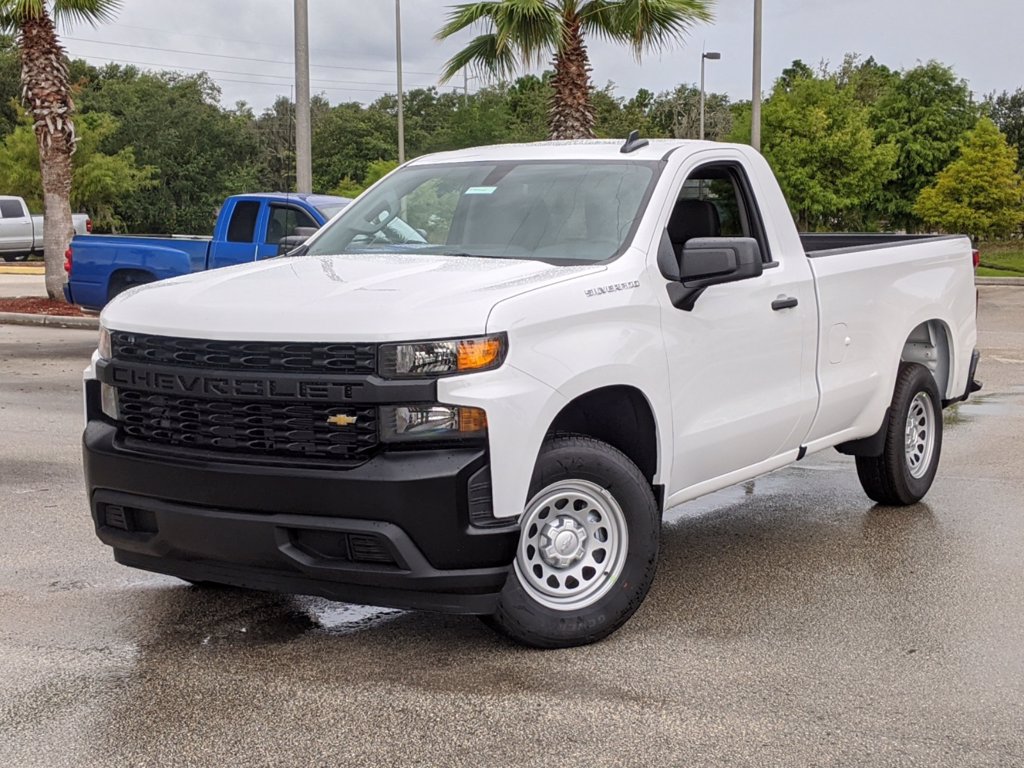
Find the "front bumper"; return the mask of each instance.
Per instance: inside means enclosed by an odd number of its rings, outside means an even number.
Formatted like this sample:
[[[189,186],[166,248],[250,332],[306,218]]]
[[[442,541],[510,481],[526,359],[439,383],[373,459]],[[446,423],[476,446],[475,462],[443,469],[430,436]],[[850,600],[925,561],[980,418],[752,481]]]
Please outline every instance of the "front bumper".
[[[196,581],[210,581],[263,590],[316,595],[349,602],[460,613],[490,613],[505,582],[519,535],[515,523],[479,528],[470,521],[469,486],[486,475],[487,453],[475,448],[382,453],[359,467],[343,470],[250,465],[242,463],[150,455],[126,450],[119,445],[116,428],[91,409],[83,440],[86,481],[97,536],[114,549],[115,559],[122,564]]]

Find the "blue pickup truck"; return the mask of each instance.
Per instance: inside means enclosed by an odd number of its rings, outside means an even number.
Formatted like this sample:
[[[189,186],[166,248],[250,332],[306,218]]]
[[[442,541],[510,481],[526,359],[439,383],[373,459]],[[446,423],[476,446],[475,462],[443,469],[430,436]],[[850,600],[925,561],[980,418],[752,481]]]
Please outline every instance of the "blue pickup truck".
[[[233,196],[221,207],[212,237],[174,236],[127,236],[81,235],[74,238],[66,259],[69,281],[65,289],[68,302],[98,311],[114,297],[133,286],[206,270],[255,261],[280,255],[283,240],[310,235],[352,202],[342,197],[273,193]]]

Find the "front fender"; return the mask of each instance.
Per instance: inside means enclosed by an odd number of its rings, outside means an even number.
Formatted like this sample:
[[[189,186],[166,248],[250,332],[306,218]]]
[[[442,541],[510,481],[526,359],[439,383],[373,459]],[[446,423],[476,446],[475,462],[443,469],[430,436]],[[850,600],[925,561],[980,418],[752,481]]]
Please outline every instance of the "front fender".
[[[439,399],[442,403],[481,408],[487,412],[492,491],[495,518],[511,518],[520,515],[524,510],[535,463],[549,426],[568,401],[551,387],[511,365],[507,364],[498,370],[486,373],[443,379],[438,384]]]

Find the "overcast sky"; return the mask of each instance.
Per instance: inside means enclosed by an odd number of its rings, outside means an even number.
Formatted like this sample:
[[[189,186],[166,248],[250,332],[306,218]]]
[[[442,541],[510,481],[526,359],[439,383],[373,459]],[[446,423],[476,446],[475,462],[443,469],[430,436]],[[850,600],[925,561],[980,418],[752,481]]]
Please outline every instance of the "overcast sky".
[[[978,95],[1024,86],[1024,4],[1019,0],[857,0],[764,0],[764,90],[792,60],[840,62],[847,51],[868,55],[893,68],[907,68],[934,58],[953,66]],[[259,111],[281,94],[289,95],[292,76],[292,1],[283,0],[127,0],[116,21],[95,29],[81,25],[62,32],[69,53],[98,64],[112,60],[151,69],[175,68],[190,72],[206,70],[221,84],[225,106],[244,99]],[[735,99],[750,98],[752,0],[718,0],[715,23],[696,27],[683,46],[636,63],[628,52],[594,39],[590,46],[596,84],[616,82],[620,95],[630,96],[643,86],[655,92],[698,81],[701,47],[722,52],[723,60],[708,64],[708,90],[725,92]],[[390,0],[309,0],[314,91],[325,94],[332,101],[371,101],[394,88],[394,3]],[[453,0],[402,0],[406,88],[436,85],[443,63],[458,47],[455,41],[441,44],[432,39]]]

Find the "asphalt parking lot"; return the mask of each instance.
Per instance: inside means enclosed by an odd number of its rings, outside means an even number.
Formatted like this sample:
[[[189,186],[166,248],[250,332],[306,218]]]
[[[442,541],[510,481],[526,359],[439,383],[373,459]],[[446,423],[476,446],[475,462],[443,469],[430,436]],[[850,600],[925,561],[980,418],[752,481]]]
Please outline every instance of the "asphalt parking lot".
[[[1024,766],[1024,289],[985,286],[981,306],[982,396],[950,412],[939,477],[926,503],[900,510],[872,506],[858,485],[852,460],[829,451],[788,469],[670,511],[664,527],[662,560],[652,594],[633,620],[611,639],[592,647],[547,653],[512,647],[472,618],[358,608],[316,599],[204,590],[116,565],[94,535],[81,484],[79,377],[96,340],[91,332],[0,325],[0,766],[370,765],[467,766]]]

